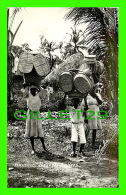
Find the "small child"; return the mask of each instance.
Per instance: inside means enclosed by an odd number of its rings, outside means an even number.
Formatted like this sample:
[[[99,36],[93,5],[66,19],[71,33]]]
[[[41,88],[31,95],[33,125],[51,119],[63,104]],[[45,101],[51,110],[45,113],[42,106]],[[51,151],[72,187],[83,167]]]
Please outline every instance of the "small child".
[[[73,103],[73,107],[69,107],[70,112],[70,116],[72,124],[71,140],[73,147],[73,152],[71,154],[72,157],[76,157],[77,156],[76,151],[76,147],[78,140],[78,136],[80,140],[80,148],[79,155],[80,157],[84,157],[85,156],[84,152],[84,148],[86,141],[84,125],[84,114],[82,108],[79,104],[79,98],[74,98],[72,99]]]

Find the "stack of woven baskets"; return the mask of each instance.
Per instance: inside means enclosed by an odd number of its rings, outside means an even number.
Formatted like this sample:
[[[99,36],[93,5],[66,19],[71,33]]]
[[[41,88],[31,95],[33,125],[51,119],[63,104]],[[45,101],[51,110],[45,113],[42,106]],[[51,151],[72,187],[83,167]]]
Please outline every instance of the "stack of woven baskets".
[[[59,79],[60,88],[66,93],[70,96],[83,97],[85,94],[90,92],[93,87],[93,81],[88,77],[84,71],[76,70],[70,70],[66,72],[64,72],[62,73]]]
[[[92,75],[92,71],[96,70],[95,71],[98,75],[102,74],[103,70],[104,67],[102,63],[96,61],[96,56],[94,55],[87,55],[89,56],[85,56],[84,59],[83,64],[78,68],[80,69],[72,69],[64,72],[60,75],[59,80],[60,87],[65,93],[69,95],[69,97],[83,97],[83,96],[91,91],[94,85],[94,83]]]
[[[41,79],[47,75],[49,73],[50,69],[49,63],[48,59],[41,54],[40,53],[36,54],[29,53],[27,52],[23,52],[20,56],[19,60],[19,64],[18,64],[20,72],[22,72],[23,73],[25,82],[30,84],[30,83],[38,85],[41,83]]]

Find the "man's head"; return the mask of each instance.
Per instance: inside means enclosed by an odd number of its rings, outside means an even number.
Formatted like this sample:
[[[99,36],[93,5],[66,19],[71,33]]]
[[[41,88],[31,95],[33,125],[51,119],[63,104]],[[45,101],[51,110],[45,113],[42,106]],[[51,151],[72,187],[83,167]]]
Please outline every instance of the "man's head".
[[[73,98],[72,100],[74,108],[76,109],[78,107],[80,100],[79,102],[79,98]]]

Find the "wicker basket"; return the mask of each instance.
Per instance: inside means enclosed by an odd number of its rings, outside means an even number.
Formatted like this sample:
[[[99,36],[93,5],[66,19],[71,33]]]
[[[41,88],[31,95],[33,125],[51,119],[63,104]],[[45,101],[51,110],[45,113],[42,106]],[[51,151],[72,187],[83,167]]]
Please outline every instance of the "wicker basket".
[[[49,62],[46,57],[45,58],[42,54],[38,54],[34,56],[33,61],[34,66],[37,72],[40,76],[45,76],[49,73],[50,69]]]
[[[77,91],[83,94],[88,93],[92,90],[93,84],[93,83],[84,73],[80,72],[81,73],[77,73],[74,78],[74,85]]]
[[[72,74],[69,72],[64,72],[60,75],[59,79],[59,83],[60,87],[64,92],[68,92],[72,91],[73,87],[73,81]]]
[[[33,67],[33,60],[34,56],[32,54],[25,52],[24,52],[20,55],[18,67],[21,72],[24,73],[28,73],[32,71]]]
[[[38,75],[42,76],[46,76],[49,73],[50,69],[49,62],[46,57],[45,57],[41,54],[32,54],[27,52],[23,52],[20,56],[19,61],[19,65],[18,63],[19,70],[23,73],[29,73],[33,70],[33,66],[34,67],[36,71],[38,74]]]

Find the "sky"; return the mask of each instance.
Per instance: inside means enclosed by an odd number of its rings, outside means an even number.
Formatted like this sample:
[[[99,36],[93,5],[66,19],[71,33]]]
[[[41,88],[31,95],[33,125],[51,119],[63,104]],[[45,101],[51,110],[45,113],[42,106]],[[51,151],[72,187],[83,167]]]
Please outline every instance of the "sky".
[[[65,33],[69,33],[71,32],[70,27],[72,27],[74,23],[69,20],[64,20],[64,15],[69,11],[68,8],[62,7],[64,8],[54,7],[50,7],[40,8],[30,7],[28,8],[22,8],[17,14],[14,20],[14,22],[12,28],[12,32],[15,32],[16,28],[22,19],[23,21],[23,22],[17,34],[13,43],[13,45],[17,45],[20,46],[24,43],[28,43],[30,48],[36,52],[38,48],[39,50],[40,42],[40,36],[43,35],[47,38],[48,41],[53,41],[57,43],[61,41],[68,41],[71,37]],[[14,8],[9,8],[10,10],[10,17]]]

